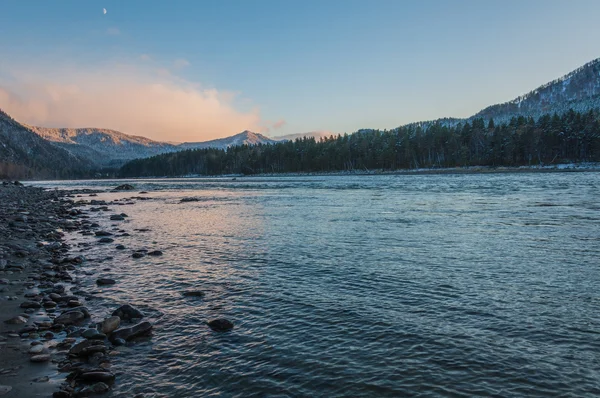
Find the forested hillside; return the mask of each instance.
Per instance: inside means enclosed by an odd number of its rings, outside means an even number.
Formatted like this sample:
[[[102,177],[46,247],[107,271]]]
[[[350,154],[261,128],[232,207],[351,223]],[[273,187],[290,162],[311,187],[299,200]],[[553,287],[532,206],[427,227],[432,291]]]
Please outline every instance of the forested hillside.
[[[434,124],[425,129],[417,124],[386,131],[375,130],[317,140],[309,138],[270,145],[242,146],[233,147],[226,151],[217,149],[190,150],[131,161],[122,167],[120,173],[123,177],[146,176],[178,176],[192,174],[208,175],[295,172],[321,172],[351,170],[378,169],[386,170],[472,166],[513,166],[547,164],[566,162],[600,161],[600,111],[589,111],[583,114],[571,110],[561,115],[544,115],[538,119],[519,117],[498,125],[491,120],[477,119],[450,127],[440,124]]]
[[[82,176],[90,173],[89,164],[84,160],[60,148],[54,146],[37,135],[27,127],[16,121],[0,109],[0,178],[64,178]]]

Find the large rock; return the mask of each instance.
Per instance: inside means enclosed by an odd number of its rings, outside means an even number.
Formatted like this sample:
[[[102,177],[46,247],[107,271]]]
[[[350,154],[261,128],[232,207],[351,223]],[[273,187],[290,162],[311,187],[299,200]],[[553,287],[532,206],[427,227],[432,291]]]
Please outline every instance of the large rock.
[[[103,342],[98,340],[84,340],[77,344],[72,347],[69,351],[69,357],[82,357],[91,355],[97,352],[106,353],[107,349]]]
[[[152,323],[145,321],[147,322],[142,322],[131,327],[118,329],[112,333],[110,337],[111,341],[119,339],[128,340],[141,336],[145,335],[151,332],[152,328]]]
[[[122,320],[128,321],[134,319],[140,319],[144,317],[143,313],[134,307],[128,304],[124,304],[112,313],[112,316],[118,316]]]
[[[107,334],[111,333],[116,330],[117,330],[120,325],[120,320],[121,320],[119,316],[111,316],[103,321],[101,325],[101,332],[105,334]]]
[[[232,322],[226,319],[222,318],[218,319],[212,320],[208,322],[208,326],[213,330],[219,332],[225,332],[231,330],[234,326]]]
[[[80,311],[68,311],[70,312],[62,313],[61,315],[54,319],[54,324],[72,325],[77,323],[83,321],[86,317],[84,313]]]
[[[111,278],[98,278],[96,282],[97,285],[112,285],[116,283],[116,280],[115,280]]]

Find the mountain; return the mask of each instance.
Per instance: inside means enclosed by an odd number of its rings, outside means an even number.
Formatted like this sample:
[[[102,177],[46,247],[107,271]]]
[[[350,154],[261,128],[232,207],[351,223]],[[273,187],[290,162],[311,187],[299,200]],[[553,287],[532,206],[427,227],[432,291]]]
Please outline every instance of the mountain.
[[[487,107],[471,118],[493,118],[495,122],[503,122],[508,121],[513,117],[523,116],[537,118],[544,114],[562,114],[571,109],[577,112],[585,112],[591,109],[600,108],[600,57],[560,78],[543,85],[532,91],[511,101]]]
[[[81,157],[57,147],[40,137],[28,127],[16,121],[0,109],[0,178],[57,178],[78,175],[90,168],[86,161]]]
[[[31,126],[31,130],[54,145],[65,150],[74,155],[86,158],[96,167],[114,167],[119,166],[132,159],[150,157],[158,154],[172,152],[180,150],[176,145],[154,141],[144,137],[128,135],[114,130],[91,128],[48,128]]]
[[[178,150],[214,148],[219,149],[226,149],[233,146],[265,144],[274,144],[276,141],[261,134],[246,130],[241,133],[228,137],[204,142],[184,143],[177,145]]]

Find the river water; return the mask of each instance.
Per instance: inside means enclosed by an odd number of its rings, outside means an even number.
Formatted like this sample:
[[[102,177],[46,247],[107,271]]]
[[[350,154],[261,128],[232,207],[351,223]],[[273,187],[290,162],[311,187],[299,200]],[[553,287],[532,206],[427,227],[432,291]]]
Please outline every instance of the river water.
[[[251,397],[518,396],[599,396],[600,388],[600,173],[520,173],[512,174],[351,176],[132,180],[126,181],[68,181],[36,183],[48,187],[111,188],[127,181],[136,186],[135,192],[103,193],[92,199],[110,200],[141,196],[150,200],[133,199],[134,204],[112,207],[112,212],[90,212],[90,217],[107,229],[120,228],[131,234],[108,245],[79,246],[85,257],[99,261],[87,261],[77,274],[84,287],[96,297],[87,304],[100,319],[121,303],[130,303],[142,309],[155,326],[153,336],[122,348],[113,362],[117,378],[112,397],[130,397],[139,392],[148,397]],[[232,320],[236,327],[229,333],[212,332],[205,321],[223,317]],[[130,258],[135,249],[163,250],[162,257]],[[97,276],[115,277],[117,285],[100,289],[93,284]],[[205,292],[205,298],[182,297],[181,291],[194,288]],[[108,215],[124,212],[129,216],[126,222],[108,221]],[[69,238],[74,245],[95,239],[74,234]],[[115,244],[124,244],[128,250],[115,250]],[[199,201],[181,203],[181,199],[191,197]]]

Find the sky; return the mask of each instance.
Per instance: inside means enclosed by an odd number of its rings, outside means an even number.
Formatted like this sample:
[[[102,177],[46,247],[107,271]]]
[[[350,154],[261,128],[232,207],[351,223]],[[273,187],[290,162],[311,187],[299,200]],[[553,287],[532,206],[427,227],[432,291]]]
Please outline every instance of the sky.
[[[448,117],[467,117],[492,104],[511,100],[600,56],[600,0],[370,0],[263,0],[89,1],[3,0],[0,16],[0,107],[23,123],[48,127],[89,127],[108,128],[167,142],[200,141],[232,135],[247,129],[273,136],[319,131],[350,133],[362,128],[390,129],[411,122]]]

